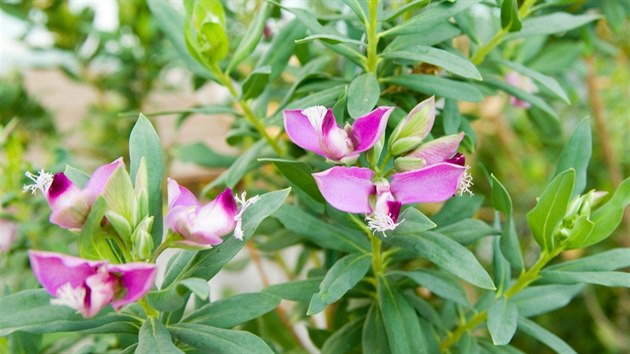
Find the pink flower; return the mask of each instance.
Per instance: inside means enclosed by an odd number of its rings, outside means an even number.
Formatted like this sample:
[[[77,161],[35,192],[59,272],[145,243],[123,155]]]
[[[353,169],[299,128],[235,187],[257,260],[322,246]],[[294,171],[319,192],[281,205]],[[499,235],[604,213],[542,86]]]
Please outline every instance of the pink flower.
[[[511,72],[505,75],[505,79],[507,83],[520,89],[528,93],[534,93],[538,92],[538,88],[529,77],[524,76],[516,72]],[[530,103],[522,100],[514,96],[510,96],[510,104],[515,107],[524,108],[526,109],[531,107]]]
[[[78,188],[63,172],[52,175],[41,170],[37,176],[27,172],[26,175],[36,183],[32,185],[23,186],[25,191],[30,190],[33,194],[38,190],[42,192],[46,197],[52,211],[50,218],[50,222],[64,228],[73,229],[80,229],[83,225],[87,217],[92,206],[96,200],[103,192],[109,178],[117,168],[124,168],[124,163],[121,157],[111,163],[97,168],[92,175],[83,189]]]
[[[374,172],[368,168],[350,167],[334,167],[325,171],[313,174],[317,184],[324,197],[333,207],[346,212],[367,214],[368,226],[375,231],[383,232],[394,229],[397,225],[399,213],[402,205],[426,202],[439,202],[466,191],[470,185],[470,178],[462,161],[441,162],[418,170],[393,174],[390,182],[384,179],[379,181],[373,181]]]
[[[312,151],[336,163],[352,164],[356,161],[361,153],[368,150],[377,143],[384,133],[389,116],[394,109],[393,107],[379,107],[366,115],[356,119],[352,126],[347,125],[342,129],[336,122],[332,110],[321,106],[315,106],[300,110],[284,110],[284,123],[286,132],[294,143],[304,149]]]
[[[235,238],[242,239],[243,233],[241,227],[243,214],[246,208],[258,200],[257,196],[246,201],[244,193],[240,199],[233,196],[231,191],[228,187],[213,201],[205,205],[201,205],[195,196],[187,189],[179,185],[175,180],[168,179],[168,211],[166,217],[166,224],[172,230],[180,234],[185,239],[179,244],[196,247],[205,247],[222,243],[222,238],[234,231]],[[240,211],[236,203],[241,204]]]
[[[113,265],[103,261],[92,261],[56,253],[30,250],[29,256],[33,273],[40,283],[55,299],[51,300],[52,304],[69,306],[86,318],[92,317],[99,313],[102,308],[109,304],[116,310],[143,297],[152,288],[157,270],[156,265],[145,263],[132,263],[117,265]]]

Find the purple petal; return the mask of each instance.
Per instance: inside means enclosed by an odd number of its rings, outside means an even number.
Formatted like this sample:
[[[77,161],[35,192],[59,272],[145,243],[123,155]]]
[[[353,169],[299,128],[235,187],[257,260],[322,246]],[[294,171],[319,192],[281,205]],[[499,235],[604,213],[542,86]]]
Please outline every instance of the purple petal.
[[[438,202],[443,201],[453,196],[457,191],[460,180],[466,171],[466,167],[447,163],[440,163],[418,170],[395,174],[392,176],[391,185],[391,190],[397,201],[407,204],[426,202]]]
[[[157,268],[155,264],[141,263],[136,262],[118,265],[107,265],[107,271],[119,277],[120,285],[125,291],[124,297],[112,300],[112,307],[117,310],[124,305],[135,301],[141,298],[152,288],[157,272]]]
[[[77,187],[62,173],[56,173],[47,193],[47,198],[52,212],[49,218],[50,222],[64,228],[73,229],[81,229],[89,212],[91,204],[89,203],[85,194]]]
[[[461,166],[465,166],[465,162],[466,160],[464,155],[460,153],[456,153],[453,157],[446,160],[445,161],[445,162]]]
[[[452,157],[456,154],[458,147],[464,136],[463,131],[462,133],[442,137],[423,144],[406,156],[424,159],[427,165],[431,165],[442,162]]]
[[[90,318],[99,313],[101,309],[111,302],[114,296],[116,288],[116,278],[105,271],[100,271],[95,274],[88,277],[85,281],[86,295],[84,302],[84,306],[79,310],[85,318]]]
[[[366,168],[350,167],[344,167],[338,166],[319,173],[314,173],[313,175],[320,190],[327,202],[337,209],[352,213],[371,213],[372,209],[369,202],[369,196],[375,193],[375,187],[372,178],[375,173],[371,170]]]
[[[393,222],[396,223],[398,220],[400,214],[401,206],[402,208],[402,203],[398,201],[387,201],[388,205],[389,211],[388,215],[391,217]]]
[[[196,243],[213,245],[221,242],[221,237],[231,233],[236,225],[235,217],[238,213],[238,208],[231,190],[227,187],[224,192],[218,196],[215,200],[199,209],[194,220],[191,224],[190,233],[186,238]]]
[[[28,250],[32,270],[39,283],[53,296],[57,296],[57,291],[62,285],[69,283],[74,288],[82,286],[87,278],[97,273],[99,267],[106,263],[99,261],[90,261],[76,257],[50,252]]]
[[[199,206],[199,202],[192,192],[191,192],[186,188],[181,186],[174,180],[169,178],[167,183],[168,193],[168,205],[169,209],[179,206],[189,207],[194,206]]]
[[[301,110],[286,110],[283,112],[285,129],[290,139],[297,145],[304,149],[312,151],[320,155],[325,156],[325,155],[320,146],[320,136],[319,134],[312,125],[308,118],[303,114]]]
[[[366,151],[376,144],[385,131],[389,117],[394,108],[395,107],[378,107],[378,108],[364,116],[357,119],[352,126],[352,138],[356,152],[358,153]]]
[[[353,144],[346,131],[337,125],[331,109],[328,109],[322,124],[322,135],[320,143],[325,156],[329,159],[338,161],[345,157],[350,156],[354,150]]]
[[[105,187],[110,177],[117,168],[125,168],[124,162],[122,156],[114,161],[108,164],[102,166],[98,168],[94,171],[86,185],[83,190],[86,194],[87,198],[89,204],[92,205],[98,196],[102,195]]]
[[[56,204],[63,203],[62,199],[66,199],[76,197],[80,192],[80,190],[64,173],[60,172],[54,175],[53,180],[47,192],[47,199],[50,206],[54,208]]]

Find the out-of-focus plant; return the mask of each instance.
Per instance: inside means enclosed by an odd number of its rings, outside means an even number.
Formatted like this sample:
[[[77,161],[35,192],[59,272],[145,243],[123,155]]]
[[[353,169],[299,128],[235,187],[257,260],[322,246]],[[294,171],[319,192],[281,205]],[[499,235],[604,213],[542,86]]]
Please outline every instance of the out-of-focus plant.
[[[150,12],[186,66],[196,75],[198,84],[208,80],[225,88],[231,96],[226,103],[192,108],[180,113],[233,114],[236,119],[225,140],[242,151],[237,157],[223,156],[200,144],[182,147],[177,154],[208,167],[226,166],[225,172],[202,189],[213,201],[205,205],[177,181],[168,181],[168,208],[165,216],[162,207],[163,163],[159,140],[145,117],[138,120],[130,138],[130,174],[121,166],[103,178],[102,198],[88,198],[87,176],[72,167],[65,170],[69,181],[43,174],[42,185],[54,212],[66,212],[79,222],[78,252],[83,260],[45,253],[31,253],[33,270],[46,290],[29,290],[0,298],[0,330],[14,346],[24,343],[21,332],[40,333],[79,330],[120,334],[111,346],[137,352],[304,352],[316,349],[326,353],[369,352],[379,353],[444,352],[481,353],[542,349],[528,337],[556,352],[571,353],[587,335],[572,325],[572,335],[557,320],[550,323],[548,313],[566,306],[583,291],[586,305],[578,308],[581,315],[597,307],[590,285],[612,288],[621,300],[630,283],[630,251],[606,240],[621,226],[630,197],[630,178],[613,177],[614,160],[605,162],[612,183],[602,183],[601,160],[593,151],[593,132],[605,132],[594,106],[593,120],[568,115],[581,99],[581,77],[569,71],[606,44],[594,30],[605,15],[614,30],[628,21],[617,14],[630,12],[624,1],[600,6],[597,2],[448,0],[307,2],[308,9],[270,1],[183,1],[181,9],[166,1],[149,0]],[[266,285],[260,292],[236,295],[208,303],[208,283],[245,246]],[[187,247],[168,261],[163,282],[150,290],[139,280],[132,292],[126,271],[154,266],[124,266],[130,262],[154,263],[164,248]],[[628,350],[627,338],[600,309],[597,320],[608,336],[601,334],[598,349]],[[54,286],[38,267],[40,255],[64,265],[63,275],[72,267],[86,267],[82,276],[61,278]],[[289,282],[269,285],[261,256],[280,265]],[[261,192],[259,201],[232,196],[232,188]],[[300,250],[295,262],[287,262],[284,248],[297,245]],[[58,194],[73,202],[61,209],[55,202]],[[47,317],[23,316],[37,306]],[[307,324],[308,336],[296,333],[297,322]],[[324,327],[318,326],[311,316],[324,312]],[[595,105],[597,92],[589,86],[587,95]],[[67,309],[56,311],[61,304],[79,311],[87,320]],[[93,291],[102,291],[94,304],[87,300]],[[273,191],[289,185],[294,193],[285,201],[289,190]]]

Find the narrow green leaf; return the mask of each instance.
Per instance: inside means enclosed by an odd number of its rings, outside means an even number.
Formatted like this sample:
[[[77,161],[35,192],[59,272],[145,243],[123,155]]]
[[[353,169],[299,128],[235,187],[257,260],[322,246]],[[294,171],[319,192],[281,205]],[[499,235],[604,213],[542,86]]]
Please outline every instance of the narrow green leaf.
[[[394,271],[387,274],[392,275],[402,275],[411,279],[419,285],[424,287],[441,297],[455,302],[466,307],[470,307],[471,305],[464,289],[459,283],[458,280],[448,273],[442,271],[431,269],[423,269],[425,270],[411,271]]]
[[[162,212],[162,186],[164,170],[164,160],[162,148],[159,137],[156,132],[151,123],[144,115],[141,114],[131,132],[129,146],[131,179],[135,180],[143,156],[148,167],[150,165],[150,172],[148,179],[149,213],[154,219],[151,233],[154,246],[161,244],[163,233],[162,225],[163,221]]]
[[[418,319],[413,308],[406,299],[393,284],[389,283],[386,278],[382,276],[378,278],[378,298],[381,312],[390,348],[392,354],[428,353],[428,348],[419,334],[421,330]]]
[[[78,187],[82,189],[88,181],[90,177],[87,173],[72,166],[68,165],[67,164],[64,170],[64,174]]]
[[[226,72],[230,74],[231,70],[252,54],[260,40],[262,36],[266,21],[270,15],[271,4],[267,2],[263,2],[259,10],[258,9],[254,18],[249,25],[244,35],[234,53],[228,65]]]
[[[421,74],[403,74],[394,77],[390,77],[383,79],[384,82],[406,87],[413,90],[430,95],[434,95],[466,101],[475,102],[480,102],[483,98],[483,94],[474,86],[470,84],[441,77]]]
[[[514,96],[520,99],[530,103],[531,105],[540,109],[551,116],[557,119],[558,118],[557,114],[553,108],[544,100],[537,96],[531,93],[525,91],[515,86],[510,85],[502,78],[490,75],[484,75],[483,78],[484,83],[488,86],[502,90],[509,94]]]
[[[354,229],[343,228],[338,225],[332,225],[325,222],[320,219],[294,207],[284,205],[272,216],[279,220],[286,228],[315,243],[324,248],[328,248],[350,253],[355,252],[369,253],[370,246],[364,235]]]
[[[521,74],[529,77],[548,89],[552,92],[559,98],[568,104],[570,104],[570,100],[565,92],[556,80],[555,78],[545,75],[526,66],[522,65],[518,63],[505,60],[496,60],[496,62],[501,64]]]
[[[398,36],[391,41],[385,49],[384,52],[399,50],[405,50],[417,45],[432,46],[449,40],[461,34],[462,32],[459,28],[448,22],[444,22],[432,28],[425,28],[422,32]]]
[[[181,323],[167,327],[173,336],[173,337],[203,352],[208,352],[222,354],[244,353],[273,354],[273,350],[260,338],[251,333],[244,331],[228,330],[199,324]]]
[[[506,29],[510,32],[518,31],[522,28],[522,24],[519,18],[518,10],[518,4],[517,0],[503,0],[501,8],[501,24],[502,28]]]
[[[471,218],[480,207],[483,204],[484,198],[480,196],[459,196],[448,199],[446,202],[437,214],[433,215],[431,219],[440,227],[443,227],[458,222],[463,219]]]
[[[413,0],[401,6],[391,9],[387,11],[383,14],[381,19],[379,19],[380,21],[387,22],[392,20],[398,17],[407,12],[423,8],[429,4],[432,0]]]
[[[295,41],[296,44],[300,44],[305,43],[316,40],[320,40],[325,43],[334,44],[344,43],[349,44],[360,46],[365,46],[365,43],[339,35],[329,34],[314,34],[301,39]]]
[[[407,208],[399,215],[399,220],[406,220],[398,226],[395,230],[390,233],[391,237],[392,236],[418,235],[420,232],[432,229],[436,227],[436,224],[432,221],[425,215],[417,209],[413,208]]]
[[[323,278],[316,277],[318,278],[313,278],[272,285],[264,289],[263,292],[271,294],[287,300],[301,302],[309,302],[314,294],[319,291],[319,286]]]
[[[266,293],[246,293],[226,298],[207,304],[191,313],[183,318],[182,322],[203,324],[221,328],[231,328],[238,325],[259,317],[275,309],[280,304],[280,297]]]
[[[551,14],[534,17],[526,19],[523,23],[522,29],[518,32],[513,33],[507,36],[506,39],[510,39],[523,37],[547,35],[565,32],[580,27],[601,17],[600,15],[587,14],[583,15],[573,15],[566,13],[556,12]]]
[[[180,161],[193,163],[197,165],[210,168],[229,167],[236,159],[236,157],[224,155],[217,152],[201,142],[192,143],[178,146],[172,150],[172,156]]]
[[[138,345],[134,353],[142,354],[145,353],[153,353],[160,354],[165,353],[174,354],[185,353],[175,346],[168,331],[158,319],[150,317],[145,321],[140,329],[138,336]]]
[[[520,331],[538,340],[552,349],[557,353],[562,354],[576,354],[578,353],[559,337],[544,328],[533,321],[519,315],[518,322],[518,327]]]
[[[630,287],[630,273],[625,272],[603,271],[594,271],[590,272],[584,271],[541,271],[542,281],[554,284],[565,284],[567,285],[585,283],[589,284],[602,285],[608,287]]]
[[[350,353],[359,348],[361,344],[362,326],[365,318],[358,318],[346,324],[334,332],[325,342],[321,350],[321,354],[327,354]]]
[[[295,40],[304,37],[306,32],[306,28],[298,19],[294,19],[286,24],[274,37],[268,49],[260,58],[255,67],[261,67],[267,65],[271,66],[271,73],[270,80],[274,80],[281,75],[288,63],[289,58],[293,55],[295,47]]]
[[[401,59],[416,62],[423,62],[438,66],[453,74],[466,78],[477,80],[482,80],[482,76],[476,68],[470,61],[463,57],[452,53],[448,51],[428,46],[417,45],[403,50],[383,52],[382,57],[392,59]]]
[[[479,2],[479,0],[470,0],[468,1],[458,1],[454,3],[444,2],[438,3],[434,3],[424,8],[422,12],[409,20],[401,23],[401,24],[383,32],[382,35],[387,37],[392,36],[396,36],[406,34],[414,34],[431,29],[444,22],[448,22],[451,17],[475,4]]]
[[[524,264],[521,248],[515,228],[512,213],[512,203],[511,198],[507,190],[498,180],[494,175],[491,175],[492,205],[495,209],[506,214],[507,220],[504,224],[502,230],[502,235],[500,243],[501,252],[510,263],[512,267],[518,270],[523,270]]]
[[[576,171],[575,180],[572,196],[578,195],[584,191],[587,181],[587,169],[592,153],[592,136],[590,124],[590,120],[587,118],[581,121],[576,127],[569,140],[562,150],[556,169],[556,175],[567,169],[572,168]]]
[[[582,243],[581,247],[587,247],[605,239],[613,233],[621,222],[623,218],[624,211],[627,205],[630,204],[630,178],[626,178],[617,188],[611,199],[605,204],[594,211],[591,215],[591,220],[595,225],[593,230],[588,238]]]
[[[466,281],[481,288],[494,290],[495,287],[489,275],[472,253],[472,252],[453,240],[437,232],[426,231],[419,236],[392,236],[387,238],[386,242],[391,244],[411,251],[415,253],[419,256],[427,259],[444,269]]]
[[[630,267],[630,248],[617,248],[586,257],[565,262],[552,265],[545,268],[545,270],[552,271],[610,271],[618,269]]]
[[[282,120],[282,111],[290,109],[302,109],[316,105],[322,105],[328,107],[332,106],[340,95],[344,93],[346,89],[346,85],[338,85],[323,90],[292,101],[284,107],[279,108],[270,121],[273,123],[280,123]]]
[[[549,312],[565,306],[580,292],[584,285],[581,284],[577,285],[551,285],[531,286],[525,289],[513,297],[511,301],[517,306],[519,314],[525,317],[529,317]]]
[[[209,296],[210,290],[208,283],[206,280],[198,278],[188,278],[181,281],[180,284],[184,286],[194,293],[199,299],[203,300],[207,300]]]
[[[103,198],[100,196],[92,206],[87,219],[79,235],[78,246],[80,258],[102,260],[107,259],[111,261],[117,261],[116,257],[112,252],[103,233],[100,228],[101,223],[107,209],[107,204]]]
[[[367,5],[367,1],[363,0],[342,0],[355,14],[358,18],[363,24],[367,24],[369,11]]]
[[[234,188],[236,185],[252,167],[256,160],[260,155],[262,150],[266,147],[266,140],[260,140],[255,143],[244,153],[239,156],[225,172],[218,178],[204,187],[201,194],[205,194],[210,190],[222,184],[230,188]]]
[[[458,222],[437,229],[436,231],[448,237],[465,246],[470,245],[482,238],[489,236],[498,235],[499,231],[480,220],[476,219],[465,219]]]
[[[527,219],[535,239],[542,249],[549,251],[554,249],[554,240],[556,228],[564,216],[566,212],[573,188],[575,175],[575,170],[569,169],[557,175],[546,187],[543,193],[538,199],[537,205],[527,214]]]
[[[362,351],[366,354],[390,354],[389,345],[387,337],[386,330],[381,313],[379,308],[378,303],[373,303],[370,307],[363,325],[362,336]]]
[[[303,162],[299,161],[286,160],[280,159],[266,158],[264,159],[259,159],[259,161],[267,162],[268,161],[273,163],[278,169],[282,175],[294,185],[306,193],[315,200],[321,203],[326,203],[312,175],[312,170],[309,165]]]
[[[259,96],[268,85],[271,72],[271,67],[269,66],[257,67],[243,82],[242,91],[242,98],[245,100],[255,98]]]
[[[491,197],[493,208],[503,213],[507,216],[511,218],[512,216],[512,203],[511,198],[507,190],[492,173],[491,176],[491,183],[492,199]]]
[[[306,315],[314,315],[324,310],[326,306],[335,302],[356,285],[365,275],[370,268],[371,260],[371,255],[364,253],[357,253],[347,255],[336,262],[327,273],[319,287],[319,292],[313,295]]]
[[[371,73],[365,73],[355,78],[348,87],[348,94],[347,107],[349,115],[353,118],[358,118],[370,112],[376,104],[380,95],[380,87],[375,74]]]
[[[495,301],[495,302],[488,310],[488,315],[487,326],[493,341],[494,345],[504,345],[509,343],[516,332],[517,326],[518,311],[515,305],[503,297],[501,297]]]

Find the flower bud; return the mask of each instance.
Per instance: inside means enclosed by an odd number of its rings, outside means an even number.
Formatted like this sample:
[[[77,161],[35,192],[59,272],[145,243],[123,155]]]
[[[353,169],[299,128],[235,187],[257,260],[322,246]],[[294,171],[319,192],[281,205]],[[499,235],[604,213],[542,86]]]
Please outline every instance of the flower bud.
[[[404,154],[418,147],[422,144],[423,139],[415,136],[409,136],[411,137],[400,138],[395,142],[390,145],[390,153],[394,156],[399,156]]]
[[[428,136],[433,126],[435,117],[435,99],[433,96],[428,99],[420,103],[414,108],[408,114],[398,125],[395,129],[390,138],[390,150],[392,150],[397,142],[403,139],[411,137],[417,138],[421,141]],[[418,143],[415,147],[419,146]]]
[[[373,147],[367,152],[366,157],[366,158],[368,162],[371,166],[376,166],[378,163],[384,146],[385,136],[384,134]]]
[[[146,259],[150,257],[153,250],[153,241],[150,232],[152,228],[154,217],[149,215],[149,217],[145,217],[135,229],[131,236],[131,240],[133,244],[132,252],[132,256],[137,259]]]
[[[118,234],[120,236],[125,240],[129,240],[132,234],[131,226],[125,218],[119,214],[115,212],[110,210],[105,213],[107,219]]]
[[[394,164],[395,169],[399,172],[403,172],[415,170],[420,169],[426,166],[426,162],[423,158],[409,157],[399,157],[395,159]]]

